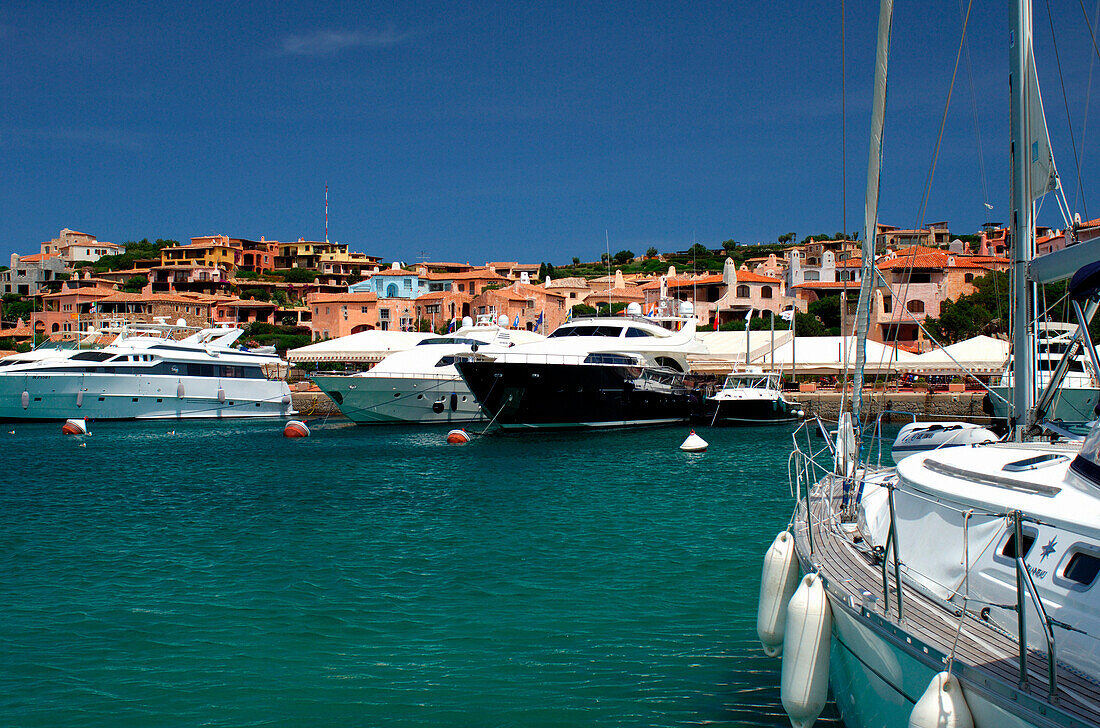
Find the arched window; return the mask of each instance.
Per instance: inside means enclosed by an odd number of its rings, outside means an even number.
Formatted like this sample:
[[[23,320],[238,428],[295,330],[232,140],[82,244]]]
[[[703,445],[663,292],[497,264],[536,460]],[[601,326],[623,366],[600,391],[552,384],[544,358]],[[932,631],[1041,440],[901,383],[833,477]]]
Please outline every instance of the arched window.
[[[736,297],[741,298],[748,298],[750,295],[750,290],[749,286],[745,285],[738,285],[736,288]]]
[[[52,332],[56,333],[57,332],[59,331],[59,324],[57,323],[53,323],[52,326]]]
[[[399,289],[396,283],[390,283],[386,288],[386,297],[397,297],[399,293]]]
[[[964,282],[968,283],[972,283],[974,279],[974,274],[972,273],[966,273],[964,276]]]
[[[761,289],[761,297],[767,299],[772,298],[773,294],[771,286],[763,286]]]
[[[923,301],[919,300],[911,300],[906,303],[906,309],[911,313],[924,313],[925,309]]]

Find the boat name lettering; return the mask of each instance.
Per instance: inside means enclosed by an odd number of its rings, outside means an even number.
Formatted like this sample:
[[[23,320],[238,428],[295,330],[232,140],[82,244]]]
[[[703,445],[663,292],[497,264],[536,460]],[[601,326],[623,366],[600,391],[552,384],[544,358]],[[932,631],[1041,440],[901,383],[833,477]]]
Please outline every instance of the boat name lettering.
[[[1032,565],[1027,565],[1027,570],[1034,578],[1038,579],[1042,579],[1046,577],[1049,571]]]

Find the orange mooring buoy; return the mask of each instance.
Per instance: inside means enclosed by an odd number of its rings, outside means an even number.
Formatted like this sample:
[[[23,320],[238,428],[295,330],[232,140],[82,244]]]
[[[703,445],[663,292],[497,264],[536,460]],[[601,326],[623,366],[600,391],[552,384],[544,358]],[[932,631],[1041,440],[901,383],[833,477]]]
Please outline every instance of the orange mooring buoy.
[[[463,429],[453,429],[447,433],[446,442],[449,444],[463,444],[468,443],[471,439],[470,435]]]
[[[62,430],[62,434],[73,435],[83,435],[87,434],[87,424],[85,419],[67,419],[63,425]]]
[[[296,420],[289,420],[284,428],[284,436],[288,438],[302,438],[309,437],[311,433],[309,429],[304,422]]]

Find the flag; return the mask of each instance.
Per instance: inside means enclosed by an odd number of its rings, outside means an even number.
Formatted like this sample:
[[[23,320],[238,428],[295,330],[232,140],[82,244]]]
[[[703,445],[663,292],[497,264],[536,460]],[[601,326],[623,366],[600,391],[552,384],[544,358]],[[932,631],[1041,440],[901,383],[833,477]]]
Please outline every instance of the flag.
[[[543,313],[540,313],[535,322],[535,329],[537,332],[542,325],[543,321]]]
[[[519,329],[520,325],[520,318],[518,313],[517,313],[514,320],[513,324],[513,328]]]
[[[791,322],[794,316],[794,308],[785,310],[780,313],[780,318],[787,322]]]
[[[749,322],[753,314],[754,310],[753,308],[750,308],[747,313],[745,317],[746,324]]]
[[[573,310],[571,306],[567,312],[566,323],[567,323],[571,322],[573,315]]]
[[[452,318],[449,324],[448,329],[448,333],[452,333],[455,331],[456,323],[456,319]]]

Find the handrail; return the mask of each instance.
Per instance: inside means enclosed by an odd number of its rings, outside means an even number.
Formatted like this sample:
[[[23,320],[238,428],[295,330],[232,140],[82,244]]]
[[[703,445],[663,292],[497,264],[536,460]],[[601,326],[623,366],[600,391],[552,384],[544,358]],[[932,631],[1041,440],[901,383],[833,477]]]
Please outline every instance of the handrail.
[[[1043,625],[1043,631],[1047,646],[1048,668],[1048,691],[1050,702],[1057,702],[1056,644],[1052,621],[1046,612],[1039,594],[1023,559],[1020,554],[1023,541],[1022,513],[1017,510],[1012,513],[1015,527],[1015,537],[1017,585],[1018,636],[1019,650],[1020,688],[1026,690],[1028,685],[1027,674],[1027,643],[1025,590],[1029,593]]]

